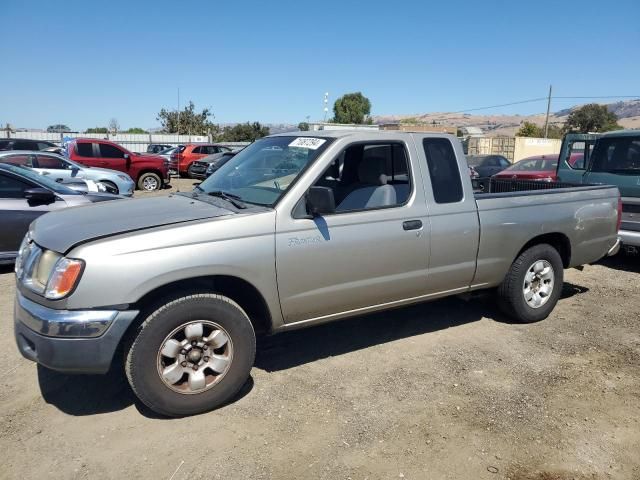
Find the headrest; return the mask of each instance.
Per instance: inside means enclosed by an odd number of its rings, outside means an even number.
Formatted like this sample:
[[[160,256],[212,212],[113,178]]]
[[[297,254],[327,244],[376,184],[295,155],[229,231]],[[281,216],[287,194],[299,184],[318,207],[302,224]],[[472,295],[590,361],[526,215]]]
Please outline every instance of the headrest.
[[[380,156],[372,156],[363,159],[358,166],[358,173],[359,181],[364,184],[375,185],[387,185],[386,166],[386,157]]]

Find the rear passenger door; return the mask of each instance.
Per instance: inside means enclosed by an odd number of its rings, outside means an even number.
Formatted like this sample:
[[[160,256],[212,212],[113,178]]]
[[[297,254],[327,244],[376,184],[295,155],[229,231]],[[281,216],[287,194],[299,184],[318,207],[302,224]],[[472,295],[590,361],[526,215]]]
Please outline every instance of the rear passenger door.
[[[430,226],[430,256],[428,286],[429,292],[444,292],[464,289],[470,285],[475,274],[479,235],[479,223],[477,209],[469,177],[465,169],[462,170],[457,158],[465,158],[459,141],[452,139],[414,134],[421,169],[424,180],[423,185],[429,212]]]
[[[346,312],[422,296],[426,293],[429,246],[429,224],[419,170],[406,165],[410,155],[415,159],[415,152],[410,142],[362,142],[347,145],[332,161],[313,185],[327,187],[333,190],[337,206],[336,212],[313,218],[305,218],[304,197],[296,199],[299,203],[293,211],[278,212],[276,230],[276,262],[278,278],[278,289],[285,322],[289,323],[321,317],[336,316]]]

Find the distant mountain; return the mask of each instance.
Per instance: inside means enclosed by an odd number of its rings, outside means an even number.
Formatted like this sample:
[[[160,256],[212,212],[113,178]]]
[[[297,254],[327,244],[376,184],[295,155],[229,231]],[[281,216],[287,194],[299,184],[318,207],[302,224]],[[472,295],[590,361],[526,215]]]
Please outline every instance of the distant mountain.
[[[543,126],[545,119],[545,113],[529,115],[475,115],[460,113],[435,112],[409,115],[380,115],[374,116],[373,121],[378,124],[399,122],[428,124],[459,127],[464,126],[480,127],[487,136],[513,136],[525,120]],[[640,99],[606,104],[609,109],[619,117],[618,123],[625,128],[631,128],[640,129]],[[549,120],[551,124],[562,126],[565,122],[570,112],[583,105],[577,105],[570,108],[558,111],[550,115]]]

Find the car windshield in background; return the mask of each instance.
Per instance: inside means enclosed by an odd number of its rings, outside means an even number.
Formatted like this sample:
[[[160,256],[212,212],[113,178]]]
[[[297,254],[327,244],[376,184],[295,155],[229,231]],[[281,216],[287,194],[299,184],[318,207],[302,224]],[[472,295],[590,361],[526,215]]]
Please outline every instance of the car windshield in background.
[[[520,161],[506,170],[510,171],[548,171],[555,170],[557,166],[557,158],[534,158]]]
[[[284,194],[307,166],[311,164],[328,145],[331,140],[327,138],[289,136],[263,138],[248,146],[232,158],[200,185],[199,189],[207,193],[222,191],[236,196],[244,202],[268,206],[273,206]]]
[[[61,184],[43,175],[39,174],[27,167],[17,166],[12,166],[8,166],[8,170],[12,171],[35,182],[48,189],[56,193],[64,195],[80,195],[82,193],[64,186]]]
[[[479,156],[467,156],[467,162],[469,166],[475,167],[479,166],[482,162],[484,158],[485,157]]]

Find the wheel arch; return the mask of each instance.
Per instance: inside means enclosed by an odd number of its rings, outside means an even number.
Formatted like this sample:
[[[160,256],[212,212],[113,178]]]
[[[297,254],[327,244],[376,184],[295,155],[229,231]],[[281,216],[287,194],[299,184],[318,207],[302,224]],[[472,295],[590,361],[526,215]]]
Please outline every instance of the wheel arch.
[[[553,233],[548,233],[537,236],[529,240],[518,252],[515,257],[516,259],[526,250],[536,245],[543,244],[548,244],[555,248],[561,256],[563,265],[564,268],[568,268],[571,261],[571,243],[569,239],[565,234],[558,232],[551,232]]]
[[[269,334],[272,330],[272,317],[265,299],[258,289],[249,282],[239,277],[228,275],[212,275],[182,279],[159,286],[148,292],[130,307],[141,311],[135,324],[128,328],[135,329],[148,315],[167,302],[179,297],[195,293],[216,293],[228,297],[239,305],[247,314],[257,334]]]

